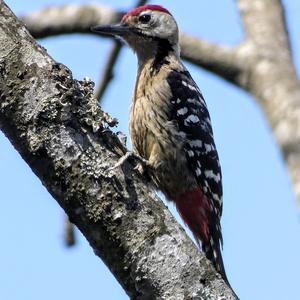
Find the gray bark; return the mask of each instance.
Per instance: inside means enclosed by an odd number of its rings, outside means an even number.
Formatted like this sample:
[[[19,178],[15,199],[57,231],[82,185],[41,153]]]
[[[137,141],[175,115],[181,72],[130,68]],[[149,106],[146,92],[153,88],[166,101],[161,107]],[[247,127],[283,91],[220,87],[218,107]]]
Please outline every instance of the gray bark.
[[[245,90],[254,96],[264,113],[280,149],[287,166],[299,205],[300,202],[300,84],[295,71],[292,59],[283,6],[281,0],[237,0],[237,4],[240,11],[245,32],[245,39],[239,44],[232,48],[228,48],[213,44],[198,38],[182,33],[180,37],[182,53],[183,58],[220,76],[231,83]],[[80,6],[70,5],[63,7],[53,7],[22,18],[35,37],[45,37],[51,35],[80,32],[85,33],[90,33],[89,28],[96,24],[114,23],[118,21],[122,13],[105,7],[101,5],[84,5]]]
[[[281,1],[277,0],[239,0],[238,3],[246,34],[245,40],[239,47],[237,51],[238,57],[244,62],[247,72],[247,79],[241,87],[247,90],[254,96],[264,112],[279,146],[281,150],[289,171],[298,202],[300,205],[300,84],[293,64],[288,34],[286,26],[284,11]]]
[[[4,3],[0,2],[0,128],[46,187],[87,239],[96,254],[103,260],[132,299],[235,299],[230,290],[203,255],[196,248],[163,204],[155,195],[148,182],[137,173],[129,162],[112,171],[108,170],[126,150],[107,126],[113,122],[99,107],[93,95],[93,84],[90,80],[78,81],[73,79],[70,71],[64,66],[55,62],[35,41]]]

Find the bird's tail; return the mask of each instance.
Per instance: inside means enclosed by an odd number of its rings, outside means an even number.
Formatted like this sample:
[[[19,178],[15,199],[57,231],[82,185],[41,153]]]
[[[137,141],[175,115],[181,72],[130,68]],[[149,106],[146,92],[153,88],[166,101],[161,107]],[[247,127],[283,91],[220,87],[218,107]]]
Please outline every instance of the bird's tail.
[[[221,252],[222,237],[221,233],[221,229],[219,225],[219,219],[214,214],[212,207],[207,198],[201,190],[197,188],[183,194],[175,201],[177,210],[185,223],[191,230],[199,247],[201,247],[207,258],[211,261],[215,268],[222,277],[226,283],[230,286],[226,275]]]
[[[226,274],[223,261],[221,250],[220,240],[216,238],[216,236],[215,235],[211,235],[211,237],[208,243],[202,243],[202,247],[203,251],[208,259],[210,260],[217,271],[221,275],[223,279],[229,287],[231,287],[227,277]]]

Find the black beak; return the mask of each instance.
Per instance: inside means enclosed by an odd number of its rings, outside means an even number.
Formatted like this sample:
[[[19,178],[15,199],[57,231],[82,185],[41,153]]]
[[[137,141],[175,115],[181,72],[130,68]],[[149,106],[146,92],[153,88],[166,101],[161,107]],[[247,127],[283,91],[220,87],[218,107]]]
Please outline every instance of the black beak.
[[[131,33],[132,30],[126,25],[120,24],[116,24],[118,25],[111,25],[97,26],[91,27],[91,31],[96,33],[110,35],[123,36],[128,34]]]

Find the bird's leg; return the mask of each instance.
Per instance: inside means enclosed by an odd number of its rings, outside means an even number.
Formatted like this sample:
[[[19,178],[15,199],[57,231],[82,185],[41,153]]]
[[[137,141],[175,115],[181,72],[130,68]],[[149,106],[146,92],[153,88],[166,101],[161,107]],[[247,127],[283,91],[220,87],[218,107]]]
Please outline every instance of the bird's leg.
[[[108,170],[110,171],[115,169],[118,167],[122,166],[127,160],[132,159],[137,160],[138,162],[134,169],[136,169],[142,174],[144,174],[147,169],[151,168],[151,167],[148,161],[137,154],[131,151],[129,151],[123,156],[122,156],[114,166],[109,168]]]

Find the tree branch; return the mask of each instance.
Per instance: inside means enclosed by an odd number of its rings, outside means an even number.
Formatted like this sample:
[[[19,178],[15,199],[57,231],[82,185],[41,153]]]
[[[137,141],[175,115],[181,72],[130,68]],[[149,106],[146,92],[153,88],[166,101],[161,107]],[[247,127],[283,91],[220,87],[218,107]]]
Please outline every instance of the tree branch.
[[[242,85],[245,80],[244,75],[245,74],[244,65],[239,59],[236,54],[236,48],[227,48],[214,44],[210,43],[199,38],[193,37],[183,33],[180,36],[181,56],[186,60],[209,71],[214,73],[220,76],[227,81],[234,84],[238,85]]]
[[[246,34],[246,41],[239,48],[237,54],[247,67],[247,80],[242,86],[250,92],[256,99],[262,108],[285,159],[299,204],[300,204],[300,84],[296,74],[292,60],[290,45],[283,7],[281,1],[277,0],[238,0],[238,4],[241,14]]]
[[[87,5],[75,6],[74,4],[61,7],[53,7],[30,14],[21,18],[32,35],[37,38],[42,38],[54,35],[62,34],[81,33],[87,33],[92,34],[89,27],[96,25],[103,25],[117,22],[121,19],[123,12],[113,10],[101,5]],[[238,78],[241,74],[240,69],[243,64],[238,62],[236,57],[234,49],[226,49],[215,44],[212,44],[190,36],[186,34],[181,34],[181,41],[182,57],[187,60],[210,71],[215,72],[230,82],[235,83],[242,79]],[[85,16],[78,22],[77,17],[81,14]],[[226,58],[226,65],[221,58],[223,54]],[[96,14],[97,18],[94,17]]]
[[[113,69],[121,51],[122,45],[120,41],[116,40],[115,40],[110,51],[109,56],[102,75],[101,78],[99,85],[96,90],[95,95],[96,99],[97,99],[101,102],[103,96],[109,84],[113,78],[114,77],[113,73]]]
[[[284,9],[280,0],[237,0],[238,6],[243,23],[246,36],[246,39],[250,40],[258,46],[260,47],[259,52],[266,51],[270,52],[274,55],[284,55],[288,57],[290,56],[290,49],[288,33],[285,20]],[[279,49],[283,50],[283,53],[277,53]]]
[[[35,38],[43,38],[62,34],[81,33],[90,33],[90,27],[97,24],[102,25],[118,22],[122,16],[124,12],[118,12],[115,10],[101,4],[94,3],[85,5],[71,4],[55,7],[51,7],[32,13],[20,18]]]
[[[64,217],[64,242],[67,248],[68,247],[73,247],[76,243],[75,233],[75,229],[76,229],[73,223],[72,224],[68,217],[66,214]]]
[[[132,299],[234,299],[232,293],[204,256],[196,248],[146,182],[133,168],[128,162],[112,171],[108,171],[125,152],[124,148],[115,136],[107,127],[107,117],[100,109],[93,95],[93,83],[89,81],[78,81],[73,79],[70,71],[64,66],[55,62],[32,38],[3,2],[0,1],[0,127],[45,186],[88,240],[95,252],[106,264]]]

